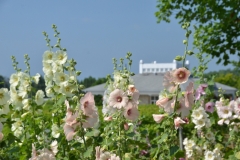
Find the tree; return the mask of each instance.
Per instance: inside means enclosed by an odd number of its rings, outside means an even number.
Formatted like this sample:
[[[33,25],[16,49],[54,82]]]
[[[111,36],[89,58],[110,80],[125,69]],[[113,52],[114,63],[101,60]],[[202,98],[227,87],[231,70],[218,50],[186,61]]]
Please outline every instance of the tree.
[[[182,24],[185,22],[195,23],[194,44],[200,47],[202,51],[208,54],[212,55],[213,58],[218,57],[218,64],[223,60],[223,64],[226,65],[230,63],[229,54],[236,54],[240,57],[240,11],[240,0],[158,0],[157,5],[158,10],[155,14],[159,22],[163,21],[170,22],[170,17],[174,14],[176,19],[179,19],[179,23]]]
[[[9,84],[8,79],[0,75],[0,88],[9,88]]]

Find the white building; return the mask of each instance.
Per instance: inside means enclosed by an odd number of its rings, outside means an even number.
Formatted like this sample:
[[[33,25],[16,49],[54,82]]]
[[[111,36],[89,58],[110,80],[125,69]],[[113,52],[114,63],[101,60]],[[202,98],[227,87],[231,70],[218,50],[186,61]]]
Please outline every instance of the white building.
[[[177,62],[176,60],[172,60],[174,61],[171,63],[158,63],[155,61],[152,63],[143,63],[143,60],[140,60],[139,67],[139,74],[148,73],[162,73],[176,69],[182,67],[182,64]],[[185,67],[189,69],[189,62],[188,59],[185,63]]]

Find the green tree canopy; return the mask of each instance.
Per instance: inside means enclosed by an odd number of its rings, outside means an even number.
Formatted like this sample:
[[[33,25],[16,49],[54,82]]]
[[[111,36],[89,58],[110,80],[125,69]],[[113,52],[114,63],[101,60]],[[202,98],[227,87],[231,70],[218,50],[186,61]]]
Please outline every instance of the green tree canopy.
[[[194,36],[195,37],[194,44],[200,46],[203,52],[212,55],[212,57],[218,57],[218,63],[223,62],[224,66],[230,63],[230,59],[229,54],[235,55],[236,53],[239,57],[240,55],[240,0],[158,0],[157,5],[158,10],[155,14],[159,22],[163,21],[170,22],[170,17],[174,15],[176,19],[178,19],[180,24],[187,22],[194,23],[195,27],[195,31]]]

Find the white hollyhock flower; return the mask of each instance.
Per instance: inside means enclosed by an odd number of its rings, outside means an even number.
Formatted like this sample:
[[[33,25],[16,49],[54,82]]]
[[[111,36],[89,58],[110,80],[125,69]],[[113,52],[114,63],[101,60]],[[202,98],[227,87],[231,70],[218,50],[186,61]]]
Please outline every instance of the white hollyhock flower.
[[[44,62],[43,63],[43,71],[46,75],[50,76],[48,75],[53,75],[53,70],[52,72],[53,68],[52,65],[48,63]]]
[[[43,62],[48,63],[52,63],[53,62],[54,52],[50,51],[45,51],[43,55]]]
[[[60,85],[60,92],[68,97],[70,97],[74,95],[72,92],[74,90],[75,86],[69,83],[65,83],[65,84]]]
[[[26,87],[30,85],[31,83],[30,76],[27,74],[23,72],[20,72],[19,74],[21,86],[22,85]]]
[[[205,126],[205,119],[194,119],[192,120],[195,125],[195,127],[198,131],[199,130],[203,127]]]
[[[28,87],[21,85],[20,87],[19,85],[18,95],[22,97],[22,98],[26,98],[27,96],[28,91]]]
[[[208,160],[214,160],[215,158],[214,153],[211,151],[205,151],[205,159]]]
[[[54,97],[54,90],[52,85],[47,85],[45,89],[47,97]]]
[[[23,99],[22,96],[20,96],[17,94],[13,92],[11,94],[11,101],[15,110],[21,110],[23,106],[23,102],[22,104]]]
[[[33,75],[33,80],[37,85],[39,83],[40,75],[38,72],[34,77]]]
[[[67,59],[67,53],[63,51],[59,50],[57,51],[56,52],[56,53],[53,58],[53,59],[56,63],[61,64],[61,65],[65,63]]]
[[[54,138],[58,138],[60,135],[60,131],[59,127],[55,124],[53,124],[51,128],[52,132],[53,133],[51,133]]]
[[[57,72],[56,74],[55,72],[54,79],[55,83],[59,85],[62,84],[66,84],[68,82],[69,78],[70,77],[66,74],[62,72],[61,73]]]
[[[23,126],[23,125],[22,121],[18,118],[15,119],[16,122],[12,124],[11,131],[13,131],[13,132],[16,137],[20,137],[23,133],[23,129],[24,131]]]
[[[30,105],[30,101],[27,99],[25,99],[22,101],[23,105],[23,109],[28,110],[29,110],[31,106]]]
[[[9,95],[8,89],[5,88],[1,88],[0,91],[0,105],[8,104],[7,103],[7,102],[10,98],[10,93]]]
[[[53,152],[52,152],[47,149],[44,149],[38,152],[40,152],[40,155],[37,156],[37,160],[56,160],[56,159]]]
[[[44,92],[42,90],[38,90],[35,97],[35,101],[37,105],[40,105],[44,103]]]
[[[7,115],[9,113],[10,109],[9,108],[9,104],[7,103],[3,105],[1,109],[0,107],[0,115],[4,115],[3,114]]]
[[[50,144],[51,149],[55,156],[57,154],[58,150],[58,144],[56,140],[54,141]]]
[[[58,73],[63,72],[63,68],[62,65],[54,62],[52,64],[52,72],[54,73]]]
[[[219,118],[228,119],[226,118],[231,118],[232,114],[232,111],[230,107],[226,106],[221,106],[223,107],[219,107],[218,106],[217,111]]]
[[[15,73],[11,75],[10,80],[9,82],[11,86],[15,86],[14,87],[18,85],[19,79],[19,78],[18,74]]]
[[[193,111],[191,116],[195,119],[199,120],[203,118],[204,116],[205,111],[204,110],[202,107],[197,108],[199,109],[193,110]]]

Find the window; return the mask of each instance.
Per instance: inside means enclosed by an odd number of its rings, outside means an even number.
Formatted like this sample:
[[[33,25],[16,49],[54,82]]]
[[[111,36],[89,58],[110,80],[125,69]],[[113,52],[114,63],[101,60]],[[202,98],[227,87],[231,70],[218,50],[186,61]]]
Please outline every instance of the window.
[[[156,72],[159,72],[159,69],[157,67]]]
[[[147,71],[150,72],[150,69],[148,67]]]
[[[157,96],[151,96],[151,102],[149,103],[154,104],[156,104],[156,101],[160,98]]]
[[[161,72],[163,72],[163,68],[161,68]]]
[[[143,69],[143,72],[146,72],[146,69]]]
[[[154,72],[154,68],[152,68],[152,72]]]

